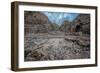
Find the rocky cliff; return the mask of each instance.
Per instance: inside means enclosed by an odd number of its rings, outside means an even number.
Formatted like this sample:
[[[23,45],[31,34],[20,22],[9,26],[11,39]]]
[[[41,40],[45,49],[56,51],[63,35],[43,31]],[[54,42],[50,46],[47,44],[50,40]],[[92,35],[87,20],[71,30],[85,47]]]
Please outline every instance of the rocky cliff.
[[[85,34],[90,34],[90,14],[80,14],[72,23],[72,27],[70,27],[74,29],[74,31],[77,30]],[[79,29],[78,27],[79,25]]]
[[[24,15],[26,15],[24,17],[25,27],[24,25],[25,29],[25,34],[30,33],[46,33],[52,30],[51,23],[46,15],[45,15],[41,12],[36,12],[38,11],[33,12],[29,11],[26,11]]]

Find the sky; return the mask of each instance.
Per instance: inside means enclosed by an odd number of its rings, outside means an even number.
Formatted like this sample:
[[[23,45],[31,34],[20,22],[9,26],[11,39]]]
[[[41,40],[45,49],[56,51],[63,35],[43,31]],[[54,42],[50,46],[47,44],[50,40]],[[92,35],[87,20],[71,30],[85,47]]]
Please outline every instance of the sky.
[[[80,14],[78,13],[71,13],[59,12],[43,12],[47,17],[48,15],[49,20],[53,23],[55,23],[61,25],[65,19],[66,20],[67,20],[71,22],[72,21]]]

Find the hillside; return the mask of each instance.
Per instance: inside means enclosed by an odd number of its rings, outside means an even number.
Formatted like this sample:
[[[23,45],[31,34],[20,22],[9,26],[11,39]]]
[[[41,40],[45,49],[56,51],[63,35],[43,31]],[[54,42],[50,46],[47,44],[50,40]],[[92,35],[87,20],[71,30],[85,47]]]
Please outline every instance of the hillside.
[[[30,33],[46,33],[51,31],[52,30],[51,23],[46,15],[45,15],[41,12],[31,12],[27,11],[29,12],[26,11],[24,15],[26,16],[24,17],[25,23],[25,34]]]
[[[60,25],[59,30],[66,33],[66,32],[70,32],[71,24],[72,23],[67,20],[65,20],[61,26]]]
[[[72,28],[75,29],[76,29],[77,25],[80,25],[81,28],[78,30],[84,34],[90,34],[90,15],[88,14],[80,14],[72,23]]]

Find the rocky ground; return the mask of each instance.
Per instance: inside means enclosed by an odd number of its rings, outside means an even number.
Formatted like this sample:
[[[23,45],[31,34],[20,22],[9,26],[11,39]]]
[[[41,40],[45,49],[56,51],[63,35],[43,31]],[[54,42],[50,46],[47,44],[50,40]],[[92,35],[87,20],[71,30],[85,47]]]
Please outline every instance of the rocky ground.
[[[68,33],[64,34],[54,34],[52,35],[48,34],[44,33],[46,34],[31,34],[25,35],[25,39],[24,40],[25,44],[24,45],[25,51],[24,55],[25,59],[25,61],[35,61],[50,60],[57,60],[72,59],[85,59],[90,58],[90,39],[88,35],[84,35],[66,34]]]

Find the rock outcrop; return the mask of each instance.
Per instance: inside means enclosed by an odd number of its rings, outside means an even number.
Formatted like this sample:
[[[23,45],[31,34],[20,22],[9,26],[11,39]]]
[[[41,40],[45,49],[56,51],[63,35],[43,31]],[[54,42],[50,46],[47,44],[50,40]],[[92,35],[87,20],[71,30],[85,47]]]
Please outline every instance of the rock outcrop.
[[[73,31],[80,32],[81,32],[85,34],[90,34],[90,14],[80,14],[72,23],[72,27],[71,28],[75,30]]]
[[[46,33],[52,30],[51,23],[46,15],[41,12],[33,11],[35,12],[27,11],[26,11],[24,15],[25,15],[24,19],[25,27],[25,34],[30,33]]]

